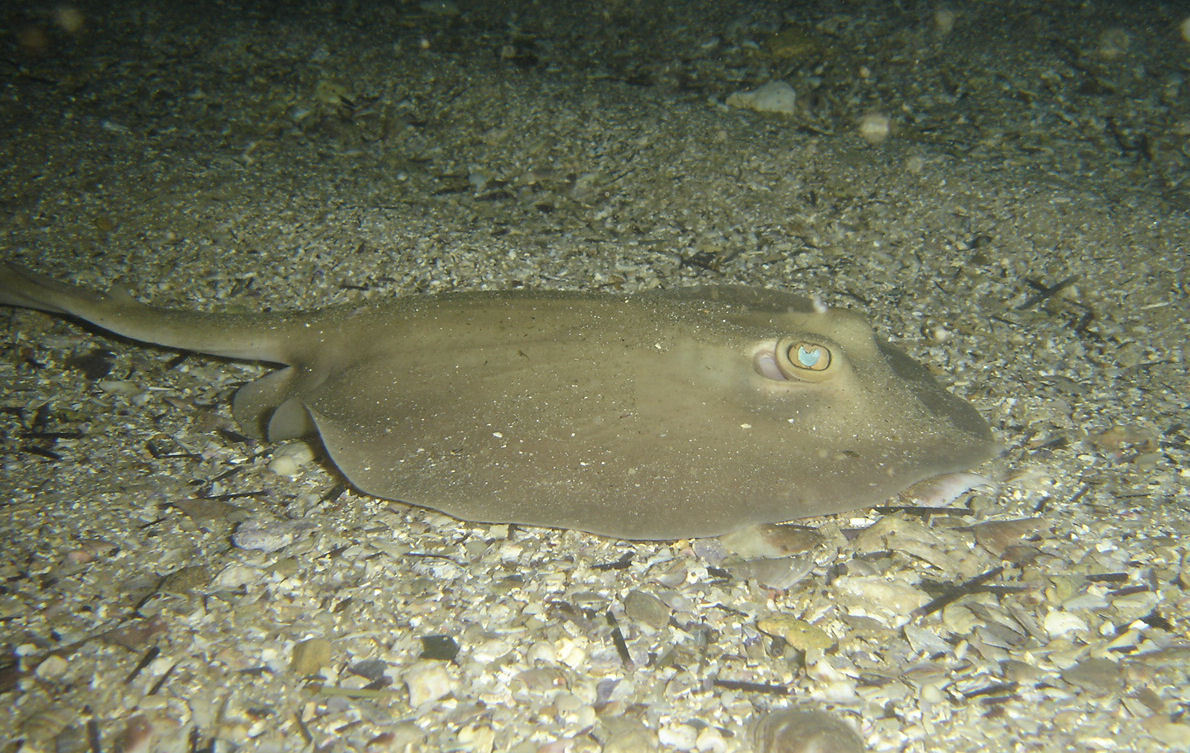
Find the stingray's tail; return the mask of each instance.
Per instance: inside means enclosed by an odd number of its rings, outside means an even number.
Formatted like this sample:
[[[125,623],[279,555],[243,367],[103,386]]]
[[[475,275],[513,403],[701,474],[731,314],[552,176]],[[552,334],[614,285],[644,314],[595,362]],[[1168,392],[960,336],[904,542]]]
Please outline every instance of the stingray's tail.
[[[110,294],[64,283],[11,264],[1,264],[0,269],[0,304],[71,316],[116,334],[140,341],[231,358],[283,363],[291,363],[290,343],[294,340],[289,335],[295,325],[295,317],[290,314],[240,316],[231,314],[201,313],[155,307],[140,303],[125,295]]]

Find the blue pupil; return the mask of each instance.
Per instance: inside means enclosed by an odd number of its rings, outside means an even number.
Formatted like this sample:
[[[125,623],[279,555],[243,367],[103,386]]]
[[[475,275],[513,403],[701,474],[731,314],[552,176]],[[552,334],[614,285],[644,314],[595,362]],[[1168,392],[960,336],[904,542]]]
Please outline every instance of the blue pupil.
[[[802,345],[799,345],[797,351],[797,360],[801,366],[811,369],[818,365],[822,358],[823,354],[820,348],[809,349]]]

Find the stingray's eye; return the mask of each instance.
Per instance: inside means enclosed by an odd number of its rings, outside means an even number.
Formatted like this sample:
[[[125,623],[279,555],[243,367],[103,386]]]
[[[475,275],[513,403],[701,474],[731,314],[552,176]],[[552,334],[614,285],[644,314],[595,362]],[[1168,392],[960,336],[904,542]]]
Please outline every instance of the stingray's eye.
[[[787,352],[787,356],[790,362],[796,367],[813,371],[824,371],[829,367],[831,358],[829,350],[822,346],[817,344],[801,342],[790,347]]]
[[[775,352],[776,365],[784,379],[807,381],[823,381],[833,374],[832,365],[832,353],[830,347],[822,344],[804,340],[788,339],[779,342]]]
[[[777,381],[822,382],[835,377],[844,366],[841,354],[832,351],[833,346],[814,341],[795,338],[784,338],[774,343],[760,345],[753,355],[753,365],[756,372],[765,378]]]

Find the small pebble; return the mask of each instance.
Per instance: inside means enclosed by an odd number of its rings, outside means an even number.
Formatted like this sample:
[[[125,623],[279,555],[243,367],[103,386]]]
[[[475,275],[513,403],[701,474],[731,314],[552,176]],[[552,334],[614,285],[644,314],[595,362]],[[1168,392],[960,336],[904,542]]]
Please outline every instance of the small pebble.
[[[456,657],[460,649],[459,644],[449,635],[427,635],[420,638],[423,650],[420,658],[443,661],[450,661]]]
[[[404,675],[403,679],[410,696],[410,705],[415,708],[427,703],[435,701],[449,694],[453,688],[453,681],[441,663],[429,660],[422,660]]]
[[[68,660],[56,654],[51,654],[44,659],[37,667],[35,671],[35,675],[42,679],[48,680],[62,677],[65,673],[69,666]]]
[[[133,382],[122,380],[105,380],[98,381],[98,385],[104,392],[126,398],[131,399],[146,393],[143,387]]]
[[[758,628],[763,632],[781,637],[793,648],[803,651],[828,648],[834,642],[830,635],[820,628],[804,621],[784,614],[779,614],[760,619],[757,624]]]
[[[348,671],[352,674],[366,679],[372,682],[380,681],[385,675],[388,665],[385,661],[378,659],[368,659],[357,663],[350,666]]]
[[[634,589],[628,593],[624,600],[625,613],[632,619],[645,624],[655,629],[661,629],[669,623],[671,612],[668,606],[657,597]]]

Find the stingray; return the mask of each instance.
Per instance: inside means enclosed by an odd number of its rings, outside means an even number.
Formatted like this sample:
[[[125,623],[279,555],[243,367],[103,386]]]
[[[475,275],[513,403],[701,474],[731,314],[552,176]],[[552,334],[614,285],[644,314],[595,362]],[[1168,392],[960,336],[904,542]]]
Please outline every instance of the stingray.
[[[247,434],[275,441],[316,434],[336,468],[364,494],[431,508],[467,521],[557,527],[628,539],[672,539],[718,535],[756,524],[781,522],[880,504],[920,480],[972,467],[996,453],[997,445],[976,409],[946,391],[921,364],[876,335],[861,316],[841,309],[819,310],[808,298],[776,291],[723,285],[626,294],[521,290],[398,297],[381,305],[239,315],[165,309],[67,284],[9,265],[0,268],[0,303],[70,316],[125,337],[166,347],[283,366],[237,390],[231,411]]]

